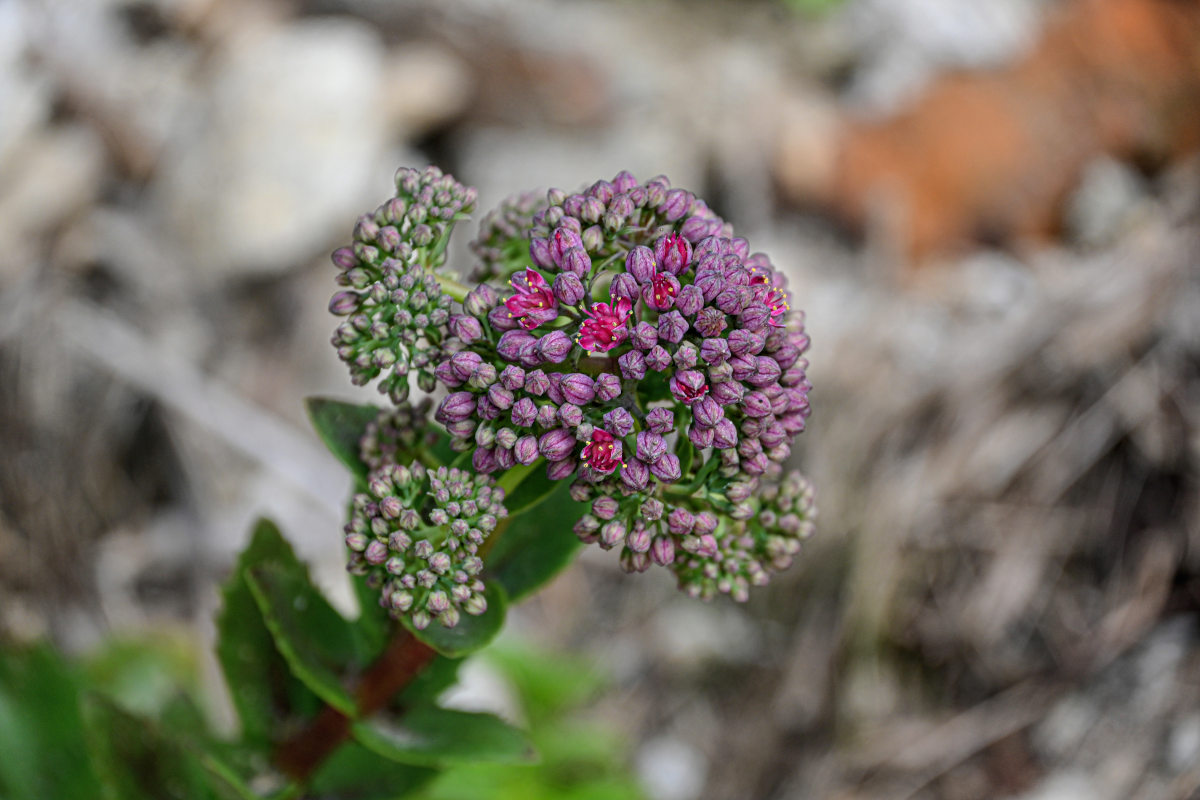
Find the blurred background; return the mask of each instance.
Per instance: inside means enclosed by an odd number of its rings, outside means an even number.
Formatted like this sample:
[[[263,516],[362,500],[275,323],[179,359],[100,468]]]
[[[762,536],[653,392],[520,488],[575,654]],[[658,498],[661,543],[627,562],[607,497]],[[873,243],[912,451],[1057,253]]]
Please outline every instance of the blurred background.
[[[585,713],[619,743],[610,755],[651,800],[834,798],[1189,798],[1200,792],[1200,6],[1191,0],[562,0],[0,0],[0,642],[52,641],[67,654],[89,654],[110,635],[167,635],[189,646],[214,719],[232,719],[209,650],[220,582],[258,514],[276,518],[340,606],[351,609],[338,529],[349,480],[308,429],[301,400],[314,393],[372,402],[376,393],[352,388],[330,345],[331,250],[348,239],[355,216],[387,198],[396,166],[434,163],[480,190],[480,213],[520,189],[575,188],[627,168],[642,180],[661,173],[698,194],[787,272],[810,331],[814,414],[795,457],[818,487],[819,532],[794,568],[742,606],[687,601],[663,574],[624,576],[611,556],[592,549],[548,589],[510,616],[511,636],[591,665],[607,676]],[[503,706],[512,682],[486,664],[468,672],[468,702]],[[467,267],[474,221],[459,232],[457,263]]]

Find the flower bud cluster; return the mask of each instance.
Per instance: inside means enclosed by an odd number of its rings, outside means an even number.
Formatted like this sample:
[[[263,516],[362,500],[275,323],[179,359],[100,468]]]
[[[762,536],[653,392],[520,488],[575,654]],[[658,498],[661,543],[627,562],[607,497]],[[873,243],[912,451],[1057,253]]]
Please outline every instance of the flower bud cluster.
[[[397,194],[371,214],[361,216],[355,228],[353,245],[336,250],[331,258],[339,271],[336,280],[342,288],[330,299],[329,311],[345,318],[331,338],[340,358],[349,366],[353,382],[360,386],[384,374],[378,388],[398,404],[408,397],[410,370],[416,373],[419,384],[427,391],[434,387],[432,368],[441,356],[451,302],[431,270],[443,264],[449,236],[455,222],[465,217],[474,208],[475,190],[464,186],[432,166],[423,171],[400,169],[396,176]]]
[[[708,533],[703,533],[698,525],[680,540],[675,561],[672,566],[681,589],[691,596],[708,600],[720,593],[729,595],[738,602],[745,602],[750,586],[766,585],[771,574],[789,568],[802,543],[815,529],[816,510],[812,485],[799,472],[790,471],[779,484],[764,487],[754,502],[741,501]]]
[[[436,437],[435,432],[430,428],[428,418],[433,402],[428,398],[424,398],[415,406],[407,402],[401,403],[394,408],[381,411],[376,418],[368,424],[360,441],[360,457],[370,470],[376,469],[384,465],[408,462],[416,457],[415,450],[420,447],[432,445]]]
[[[386,463],[369,473],[366,491],[353,496],[351,519],[345,527],[345,541],[350,553],[348,567],[352,573],[368,576],[368,581],[381,591],[380,604],[394,617],[409,616],[415,628],[424,629],[435,619],[444,627],[455,627],[462,613],[478,615],[486,611],[485,587],[480,575],[484,566],[478,550],[507,512],[503,504],[504,492],[485,476],[443,466],[431,471],[415,461],[409,466]]]
[[[507,198],[500,205],[485,215],[481,221],[478,235],[470,244],[471,250],[480,263],[470,276],[476,283],[492,280],[506,281],[513,272],[523,268],[528,259],[529,233],[533,225],[534,216],[547,206],[544,193],[524,192]]]

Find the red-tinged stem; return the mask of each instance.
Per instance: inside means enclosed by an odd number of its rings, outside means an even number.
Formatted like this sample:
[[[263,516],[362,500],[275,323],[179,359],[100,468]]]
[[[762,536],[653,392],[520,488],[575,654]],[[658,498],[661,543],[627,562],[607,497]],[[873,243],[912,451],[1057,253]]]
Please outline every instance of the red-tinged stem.
[[[385,651],[363,675],[356,692],[357,716],[364,717],[379,711],[401,690],[411,683],[434,658],[435,651],[418,640],[406,630],[401,629],[392,640]],[[298,781],[306,781],[349,736],[351,721],[344,713],[327,705],[306,727],[277,747],[275,754],[275,763],[283,773]]]

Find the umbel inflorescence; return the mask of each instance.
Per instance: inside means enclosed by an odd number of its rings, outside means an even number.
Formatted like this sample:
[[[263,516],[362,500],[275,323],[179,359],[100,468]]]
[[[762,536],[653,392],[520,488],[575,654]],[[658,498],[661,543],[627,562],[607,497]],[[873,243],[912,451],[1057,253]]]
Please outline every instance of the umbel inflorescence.
[[[621,566],[632,572],[658,565],[673,570],[683,591],[707,599],[723,592],[738,600],[791,562],[815,520],[811,485],[796,472],[782,469],[810,413],[805,353],[810,342],[783,275],[700,199],[660,177],[641,184],[627,171],[575,194],[518,195],[487,216],[472,249],[479,261],[470,272],[480,283],[468,290],[440,271],[451,228],[472,209],[476,193],[433,168],[398,172],[396,197],[359,221],[353,246],[333,254],[343,289],[332,298],[330,310],[345,317],[332,340],[358,383],[374,380],[400,407],[383,413],[362,444],[375,482],[355,500],[355,517],[347,528],[352,570],[379,568],[384,605],[421,623],[458,621],[456,609],[477,614],[482,599],[477,549],[502,513],[502,493],[484,476],[517,475],[542,467],[552,481],[569,481],[571,496],[590,508],[572,526],[581,540],[620,551]],[[441,514],[445,492],[420,488],[431,472],[397,465],[386,453],[410,453],[413,438],[428,435],[426,409],[405,403],[414,377],[419,389],[436,394],[434,417],[463,463],[445,482],[486,494],[472,506],[487,522]],[[417,528],[397,528],[397,520],[420,518]],[[440,571],[415,549],[437,554]],[[384,447],[396,437],[407,437],[405,447]]]

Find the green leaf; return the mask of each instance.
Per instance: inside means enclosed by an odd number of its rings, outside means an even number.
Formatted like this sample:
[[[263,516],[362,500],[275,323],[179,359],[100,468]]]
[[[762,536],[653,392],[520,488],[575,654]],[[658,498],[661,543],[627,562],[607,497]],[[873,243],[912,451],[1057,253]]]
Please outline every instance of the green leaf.
[[[342,677],[348,665],[365,664],[369,658],[369,646],[362,641],[351,624],[332,608],[310,581],[306,572],[281,564],[266,563],[249,567],[246,578],[276,647],[287,663],[293,675],[328,704],[349,715],[356,713],[356,704],[343,684]]]
[[[536,729],[541,721],[550,719],[582,704],[602,689],[606,680],[593,661],[536,649],[524,644],[516,645],[506,639],[489,649],[482,657],[497,666],[518,692],[522,705],[531,721],[531,728]]]
[[[488,607],[484,614],[477,616],[462,614],[459,622],[454,628],[445,628],[435,621],[423,630],[415,630],[408,615],[402,618],[403,623],[415,637],[444,656],[458,658],[469,654],[487,645],[497,634],[503,626],[508,602],[507,594],[502,586],[495,581],[488,581],[484,592]]]
[[[494,715],[457,711],[430,706],[412,709],[399,718],[382,718],[378,716],[366,721],[355,723],[352,727],[354,738],[367,748],[389,759],[402,763],[427,766],[480,763],[530,763],[536,759],[536,755],[526,735]]]
[[[5,650],[0,660],[0,796],[8,800],[37,800],[66,797],[82,800],[99,797],[99,785],[87,753],[77,676],[49,646],[40,645],[29,649]]]
[[[222,607],[217,619],[218,640],[216,650],[233,702],[241,721],[243,740],[265,751],[272,743],[280,722],[290,717],[314,715],[321,707],[318,698],[291,674],[287,664],[276,648],[245,575],[248,569],[266,564],[275,564],[308,574],[273,522],[263,519],[256,524],[249,544],[240,555],[232,573],[222,591]]]
[[[570,499],[569,487],[565,481],[560,481],[536,512],[510,516],[492,549],[486,559],[488,577],[504,586],[512,603],[520,600],[545,584],[570,563],[581,549],[582,545],[572,530],[573,523],[587,511],[587,505]]]
[[[306,408],[314,428],[327,447],[354,475],[360,481],[365,481],[368,469],[360,457],[359,443],[368,424],[378,416],[380,409],[370,405],[359,405],[322,397],[311,397],[306,399]]]
[[[334,797],[338,800],[389,800],[405,797],[424,786],[437,774],[436,770],[398,762],[384,757],[354,742],[349,742],[340,747],[324,762],[310,780],[308,795]]]
[[[231,792],[226,781],[214,787],[207,770],[179,743],[165,738],[154,722],[130,714],[109,701],[96,695],[90,695],[84,702],[84,716],[92,759],[100,775],[105,797],[111,800],[198,800],[204,798],[215,798],[219,800],[245,800],[246,796]]]
[[[498,480],[498,485],[507,489],[506,481],[517,486],[506,495],[504,504],[510,516],[516,516],[527,512],[547,499],[562,482],[550,480],[547,475],[545,461],[540,459],[533,464],[512,467]]]

